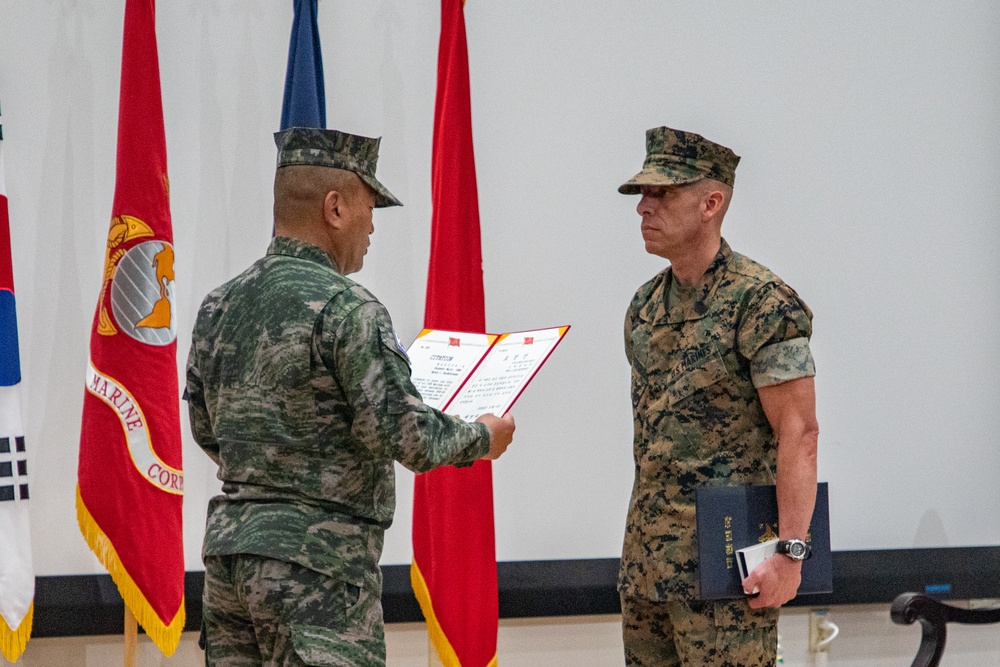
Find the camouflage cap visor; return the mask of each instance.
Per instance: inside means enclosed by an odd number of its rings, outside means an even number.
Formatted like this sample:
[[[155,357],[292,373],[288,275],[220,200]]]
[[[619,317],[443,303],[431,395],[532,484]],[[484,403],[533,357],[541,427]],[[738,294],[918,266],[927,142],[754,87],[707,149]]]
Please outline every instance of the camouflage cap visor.
[[[373,176],[364,173],[356,172],[361,179],[375,191],[375,207],[378,208],[394,206],[402,206],[402,203],[383,185]]]
[[[691,183],[705,178],[707,174],[701,169],[688,163],[699,162],[704,162],[699,160],[683,160],[669,156],[651,156],[646,159],[643,169],[629,180],[618,188],[619,193],[628,195],[641,194],[641,186],[677,185]]]

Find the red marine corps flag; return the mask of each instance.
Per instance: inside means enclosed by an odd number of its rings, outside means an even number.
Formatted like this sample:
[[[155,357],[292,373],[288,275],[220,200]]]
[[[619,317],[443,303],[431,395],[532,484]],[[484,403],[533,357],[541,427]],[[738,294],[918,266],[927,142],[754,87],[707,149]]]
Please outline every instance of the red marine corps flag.
[[[430,636],[444,667],[493,667],[497,664],[498,590],[495,550],[491,462],[482,459],[469,468],[445,467],[416,476],[414,497],[412,585],[428,625]],[[432,235],[424,327],[454,331],[485,332],[485,312],[477,190],[472,139],[470,87],[463,0],[443,0],[432,162]]]
[[[101,290],[92,327],[81,433],[77,504],[78,521],[84,538],[113,578],[129,610],[164,654],[174,653],[185,621],[182,534],[182,474],[174,293],[174,255],[168,199],[169,191],[155,30],[154,0],[126,0],[120,91],[116,181]]]

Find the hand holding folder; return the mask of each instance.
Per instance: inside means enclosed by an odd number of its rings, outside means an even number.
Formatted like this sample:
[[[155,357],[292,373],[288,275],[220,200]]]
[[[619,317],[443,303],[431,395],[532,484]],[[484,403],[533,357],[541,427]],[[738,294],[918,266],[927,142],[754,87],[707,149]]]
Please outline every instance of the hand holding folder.
[[[776,548],[779,539],[775,538],[737,551],[737,559],[744,592],[751,597],[749,604],[751,608],[779,607],[795,597],[802,582],[802,568],[804,561],[797,561],[778,554]]]
[[[746,584],[746,580],[754,570],[768,559],[776,554],[778,539],[774,538],[767,541],[736,550],[736,561],[744,591],[749,595],[759,594],[759,588],[751,582],[751,586]]]
[[[738,598],[745,595],[737,562],[737,550],[777,539],[778,517],[775,486],[706,486],[696,491],[696,517],[700,599]],[[765,575],[765,583],[773,576],[784,579],[801,577],[798,594],[832,592],[832,560],[830,546],[828,484],[822,481],[817,487],[817,498],[807,539],[812,549],[812,557],[801,564],[785,557],[774,558],[758,576]],[[767,595],[766,585],[759,588]],[[751,602],[755,606],[764,606],[759,602]]]

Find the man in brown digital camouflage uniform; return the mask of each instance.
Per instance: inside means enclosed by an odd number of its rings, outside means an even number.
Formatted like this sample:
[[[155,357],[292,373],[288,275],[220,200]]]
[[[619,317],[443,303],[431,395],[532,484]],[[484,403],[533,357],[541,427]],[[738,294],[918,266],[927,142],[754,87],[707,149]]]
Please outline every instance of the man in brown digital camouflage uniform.
[[[345,276],[361,269],[371,233],[373,208],[400,204],[375,177],[379,140],[328,130],[294,128],[277,134],[278,158],[274,190],[275,237],[263,258],[206,297],[197,317],[187,371],[190,417],[195,440],[218,465],[224,493],[210,500],[203,553],[206,567],[203,634],[208,665],[224,667],[324,665],[363,667],[385,664],[379,561],[385,529],[391,524],[395,504],[393,460],[415,471],[500,457],[512,439],[514,420],[487,415],[470,424],[424,405],[409,378],[409,362],[383,305],[364,288]]]
[[[632,370],[635,478],[627,520],[619,580],[627,665],[745,667],[775,664],[778,608],[795,596],[801,577],[801,561],[781,554],[770,558],[743,583],[746,591],[760,590],[754,598],[717,601],[699,601],[694,496],[701,485],[777,484],[780,540],[805,540],[815,500],[817,433],[813,378],[815,371],[809,345],[812,313],[796,292],[766,268],[732,250],[721,236],[721,225],[730,202],[738,155],[696,134],[662,127],[647,131],[644,169],[618,189],[622,194],[642,194],[637,209],[646,251],[670,260],[670,266],[637,290],[625,318],[625,348]]]

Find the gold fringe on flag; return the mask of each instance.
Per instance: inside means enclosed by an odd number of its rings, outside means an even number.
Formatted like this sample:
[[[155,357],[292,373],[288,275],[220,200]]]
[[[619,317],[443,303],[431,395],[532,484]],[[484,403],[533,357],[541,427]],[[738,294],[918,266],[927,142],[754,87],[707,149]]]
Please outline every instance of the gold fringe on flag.
[[[86,507],[77,485],[77,497],[76,502],[78,523],[86,542],[112,577],[125,603],[134,615],[147,634],[165,656],[171,656],[176,650],[186,621],[185,602],[183,595],[177,613],[169,625],[164,624],[148,602],[123,565],[112,543],[100,528]]]
[[[11,629],[0,615],[0,651],[9,662],[16,662],[25,648],[31,634],[33,618],[34,603],[32,602],[21,623],[16,630]]]
[[[426,621],[430,638],[444,667],[462,667],[454,649],[450,643],[435,615],[428,587],[415,559],[411,564],[411,584]],[[498,662],[495,654],[486,667],[497,667]]]

